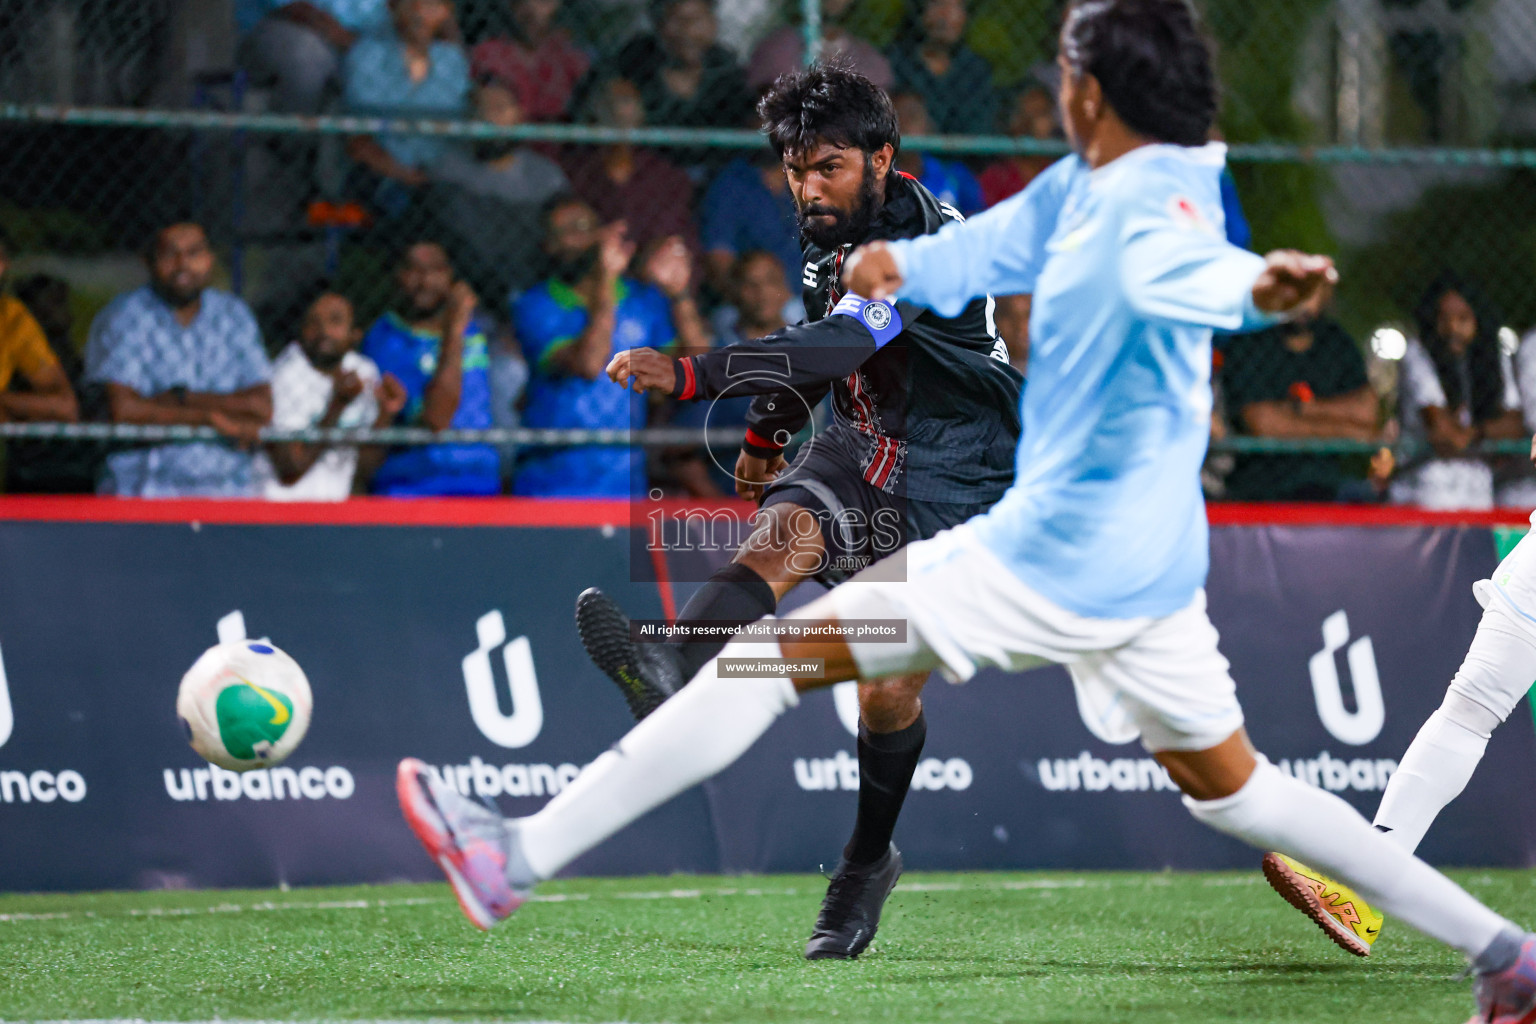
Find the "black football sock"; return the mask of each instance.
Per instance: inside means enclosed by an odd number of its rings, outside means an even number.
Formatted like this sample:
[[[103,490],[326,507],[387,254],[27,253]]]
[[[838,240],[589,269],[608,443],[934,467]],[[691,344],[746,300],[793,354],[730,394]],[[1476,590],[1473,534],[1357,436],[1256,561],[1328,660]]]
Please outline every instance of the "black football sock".
[[[680,624],[700,621],[725,622],[738,626],[753,622],[775,611],[777,603],[771,586],[752,569],[739,563],[730,563],[713,573],[686,604],[678,618]],[[676,642],[670,645],[678,655],[684,682],[688,681],[725,646],[728,636],[717,641],[697,642]]]
[[[906,728],[889,733],[871,733],[861,721],[857,743],[860,779],[856,821],[853,835],[844,850],[844,857],[853,864],[870,864],[882,858],[889,847],[895,826],[921,755],[926,736],[926,721],[921,709],[916,720]]]

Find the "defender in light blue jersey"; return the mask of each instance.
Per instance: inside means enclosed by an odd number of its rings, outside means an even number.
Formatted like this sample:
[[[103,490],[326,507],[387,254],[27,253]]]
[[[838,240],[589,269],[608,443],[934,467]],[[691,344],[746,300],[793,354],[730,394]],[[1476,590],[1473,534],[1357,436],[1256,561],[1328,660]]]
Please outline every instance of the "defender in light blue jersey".
[[[1378,833],[1342,799],[1283,774],[1254,751],[1204,601],[1206,531],[1197,475],[1209,430],[1211,330],[1257,323],[1296,306],[1333,277],[1332,261],[1289,251],[1259,258],[1225,243],[1220,208],[1221,148],[1205,146],[1217,104],[1211,57],[1187,0],[1078,0],[1067,14],[1061,38],[1062,118],[1077,156],[1054,171],[1040,189],[924,239],[870,244],[848,258],[843,283],[865,300],[894,295],[946,312],[983,293],[1033,287],[1031,366],[1015,485],[990,513],[903,549],[794,615],[801,630],[774,638],[764,622],[733,640],[697,676],[534,816],[506,821],[447,788],[418,760],[401,762],[398,789],[407,819],[453,883],[468,917],[484,928],[512,914],[535,885],[654,806],[731,764],[806,690],[839,681],[939,669],[958,682],[989,665],[1016,671],[1053,661],[1070,669],[1086,725],[1108,740],[1140,738],[1185,793],[1185,804],[1199,820],[1261,848],[1305,859],[1355,886],[1380,907],[1467,954],[1477,972],[1478,1019],[1515,1024],[1536,1007],[1536,937],[1522,931]],[[822,660],[816,677],[722,678],[721,658]],[[907,621],[904,643],[822,640],[861,619]],[[1047,188],[1061,199],[1042,248]],[[1321,911],[1319,923],[1341,939],[1348,926]]]

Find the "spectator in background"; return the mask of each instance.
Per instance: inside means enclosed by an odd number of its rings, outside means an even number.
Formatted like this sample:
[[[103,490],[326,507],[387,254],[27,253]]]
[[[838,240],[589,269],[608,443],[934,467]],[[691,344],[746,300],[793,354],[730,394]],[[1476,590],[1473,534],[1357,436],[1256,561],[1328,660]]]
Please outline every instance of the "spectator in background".
[[[785,311],[796,302],[785,279],[785,268],[774,253],[764,250],[748,250],[736,259],[727,277],[731,284],[730,303],[722,307],[713,318],[714,347],[723,347],[774,333],[787,325]],[[702,447],[667,451],[665,460],[673,478],[690,497],[713,497],[734,495],[735,485],[733,470]],[[674,405],[668,423],[673,426],[703,429],[745,429],[751,395],[705,402],[679,402]]]
[[[1502,351],[1497,335],[1498,321],[1474,284],[1444,274],[1431,285],[1415,311],[1419,337],[1410,340],[1400,368],[1400,413],[1403,436],[1411,448],[1428,446],[1429,452],[1410,462],[1391,485],[1391,501],[1438,509],[1492,508],[1495,496],[1491,463],[1473,450],[1481,441],[1523,438],[1524,430],[1510,356]]]
[[[687,249],[675,243],[657,250],[660,257],[645,268],[659,287],[624,276],[635,248],[626,238],[624,222],[602,223],[592,207],[574,196],[553,200],[547,212],[545,240],[553,276],[522,295],[514,306],[514,328],[531,369],[523,424],[536,428],[630,429],[645,426],[645,401],[606,379],[604,369],[614,354],[632,347],[670,349],[679,337],[675,319],[695,335],[684,344],[708,346],[688,292],[690,271]],[[627,446],[585,446],[524,451],[512,487],[518,495],[623,497],[645,493],[644,452]]]
[[[432,429],[489,429],[493,424],[489,375],[488,329],[477,313],[478,299],[467,283],[457,280],[446,249],[437,241],[419,240],[405,247],[397,261],[395,277],[397,292],[394,308],[375,321],[363,338],[361,352],[375,363],[381,373],[395,376],[402,385],[407,398],[397,423]],[[500,493],[499,456],[490,445],[436,444],[400,448],[389,454],[372,479],[373,493],[398,496],[439,495],[484,495]]]
[[[392,32],[359,40],[347,54],[343,69],[345,107],[349,113],[394,117],[457,118],[464,114],[470,90],[467,62],[458,43],[451,0],[389,0]],[[352,136],[346,145],[349,154],[365,172],[367,196],[385,213],[394,217],[405,211],[416,189],[428,182],[428,168],[443,156],[447,145],[444,139],[420,135],[388,134]]]
[[[209,286],[216,261],[202,226],[180,221],[157,232],[148,254],[150,284],[114,298],[92,322],[86,353],[86,381],[103,385],[112,421],[127,424],[211,426],[235,444],[197,442],[149,445],[108,455],[99,489],[102,493],[138,497],[253,496],[252,459],[249,449],[271,417],[270,367],[254,316],[241,298]]]
[[[775,256],[791,288],[799,288],[802,251],[799,242],[795,208],[782,163],[770,149],[764,148],[748,157],[738,157],[725,166],[710,185],[703,198],[700,215],[707,281],[718,296],[732,296],[731,272],[743,254],[753,250],[765,250]]]
[[[555,24],[562,0],[508,0],[511,34],[483,40],[471,50],[471,69],[476,81],[494,81],[511,90],[525,118],[533,122],[564,121],[569,114],[573,95],[578,84],[588,72],[591,63],[587,54],[574,44],[566,31]]]
[[[535,282],[540,258],[541,210],[550,197],[568,190],[567,179],[558,164],[527,146],[508,139],[482,139],[451,147],[433,169],[434,186],[429,204],[437,218],[462,246],[462,263],[474,268],[473,285],[480,294],[495,295],[499,302]],[[515,93],[500,81],[487,81],[476,90],[476,111],[481,122],[510,128],[522,122],[523,112]]]
[[[984,205],[988,208],[1021,191],[1042,171],[1054,161],[1056,157],[1018,153],[1006,156],[994,161],[983,170],[978,179]],[[1014,138],[1048,141],[1058,138],[1060,133],[1056,120],[1056,102],[1047,90],[1037,85],[1017,93],[1009,109],[1006,132]]]
[[[361,36],[389,31],[388,0],[234,0],[238,28],[244,35],[240,45],[239,62],[259,84],[269,81],[273,84],[272,110],[283,113],[314,114],[321,112],[328,94],[338,80],[342,60]]]
[[[40,421],[73,422],[79,418],[78,402],[68,376],[43,329],[28,308],[18,298],[0,292],[0,421]],[[0,230],[0,287],[5,283],[5,277],[14,254],[14,243]]]
[[[346,297],[323,285],[305,305],[298,337],[279,354],[272,367],[273,426],[280,431],[316,428],[381,428],[390,425],[406,403],[406,392],[398,379],[391,375],[382,376],[372,360],[354,351],[362,335],[355,323],[353,306]],[[259,494],[269,500],[312,501],[341,501],[352,494],[356,485],[366,484],[385,454],[381,446],[358,446],[288,441],[268,443],[255,457],[255,473]]]
[[[5,490],[10,493],[94,493],[101,460],[100,452],[93,446],[64,441],[34,440],[13,440],[7,447]],[[70,387],[71,394],[82,399],[78,404],[83,418],[93,411],[83,399],[81,388],[83,364],[72,337],[74,319],[70,304],[70,287],[65,280],[48,274],[38,274],[16,281],[15,295],[36,319]],[[36,392],[30,383],[12,378],[10,389]],[[7,244],[0,239],[0,250]]]
[[[850,67],[884,90],[890,91],[896,85],[892,66],[874,45],[847,32],[845,23],[855,0],[823,0],[821,14],[822,41],[821,60]],[[754,95],[759,95],[781,75],[802,69],[805,64],[805,31],[802,25],[792,22],[767,35],[752,52],[746,72],[748,86]],[[800,9],[797,3],[794,7],[797,17]]]
[[[963,43],[967,19],[966,0],[917,0],[916,15],[905,28],[902,39],[889,53],[896,91],[913,92],[921,96],[939,134],[989,134],[997,125],[997,107],[990,64]]]
[[[717,43],[718,28],[712,0],[651,0],[652,21],[656,32],[635,37],[616,56],[612,65],[617,74],[634,82],[639,90],[648,123],[671,127],[737,127],[753,107],[743,73],[733,53]]]
[[[922,97],[913,92],[904,92],[892,97],[904,143],[896,159],[896,169],[916,179],[940,200],[968,216],[983,209],[981,189],[974,175],[960,161],[947,161],[912,146],[909,137],[933,135],[933,126]]]
[[[668,236],[682,237],[692,253],[699,252],[697,231],[691,218],[693,184],[685,172],[655,151],[624,143],[578,149],[567,161],[566,171],[574,192],[587,203],[604,223],[624,221],[630,241],[641,248]],[[606,128],[638,128],[645,124],[645,115],[638,88],[626,78],[610,78],[597,85],[588,100],[588,120]]]
[[[1233,338],[1224,350],[1221,378],[1227,411],[1233,428],[1242,435],[1270,438],[1375,440],[1379,435],[1380,403],[1368,382],[1364,361],[1355,340],[1326,312],[1331,295],[1325,290],[1318,292],[1295,319],[1249,336]],[[1236,500],[1334,501],[1350,477],[1339,456],[1281,455],[1239,455],[1226,483],[1226,497]]]

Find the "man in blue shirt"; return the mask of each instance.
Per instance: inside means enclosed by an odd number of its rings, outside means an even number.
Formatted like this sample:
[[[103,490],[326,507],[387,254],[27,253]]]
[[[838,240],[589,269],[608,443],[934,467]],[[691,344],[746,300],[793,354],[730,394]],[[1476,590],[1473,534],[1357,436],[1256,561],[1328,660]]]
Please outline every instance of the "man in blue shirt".
[[[754,159],[736,158],[723,168],[706,191],[700,210],[701,236],[710,284],[721,296],[733,294],[732,270],[741,255],[759,249],[775,255],[784,270],[786,283],[792,293],[798,288],[801,257],[794,204],[781,166],[770,149]]]
[[[955,529],[905,547],[905,564],[882,562],[794,616],[806,635],[837,637],[846,623],[904,618],[908,635],[897,643],[799,639],[764,628],[737,637],[654,716],[594,761],[561,797],[533,816],[506,822],[446,788],[419,760],[400,764],[401,804],[418,837],[449,871],[466,913],[483,928],[512,914],[536,884],[646,811],[733,762],[808,690],[839,680],[937,668],[958,682],[989,665],[1016,671],[1052,662],[1069,667],[1087,726],[1111,743],[1139,736],[1181,789],[1195,818],[1261,848],[1276,848],[1324,867],[1418,929],[1464,952],[1476,973],[1480,1019],[1515,1024],[1536,1006],[1536,940],[1376,831],[1339,797],[1288,776],[1254,752],[1203,601],[1205,527],[1197,475],[1207,435],[1211,330],[1240,327],[1294,308],[1334,276],[1331,260],[1282,250],[1262,259],[1225,242],[1220,219],[1221,150],[1202,147],[1216,108],[1216,83],[1209,53],[1187,0],[1081,0],[1068,10],[1061,37],[1062,118],[1078,158],[1041,261],[1019,241],[1048,210],[1029,189],[984,217],[915,238],[875,244],[851,256],[843,279],[851,292],[879,302],[897,296],[942,312],[1024,278],[1033,287],[1032,364],[1014,486],[992,510]],[[743,678],[722,668],[724,658],[819,660],[821,672]],[[1269,874],[1285,895],[1305,905],[1301,879]]]
[[[279,112],[307,114],[320,113],[328,90],[336,81],[343,57],[362,36],[389,31],[389,5],[387,0],[235,0],[236,26],[244,36],[240,48],[240,62],[260,84],[270,79],[273,87],[272,109]]]
[[[270,366],[255,319],[241,298],[208,286],[216,262],[203,227],[194,223],[175,223],[158,231],[147,256],[151,283],[115,298],[92,322],[86,354],[86,382],[103,385],[113,421],[127,424],[212,426],[235,444],[192,442],[140,447],[110,455],[98,487],[102,493],[139,497],[254,496],[250,445],[271,416]]]
[[[686,292],[687,276],[675,297],[624,274],[635,249],[625,238],[623,222],[600,226],[594,210],[579,199],[565,197],[553,202],[546,215],[546,248],[554,274],[519,297],[513,308],[514,327],[530,369],[524,425],[535,428],[631,429],[645,426],[645,403],[612,386],[602,371],[613,355],[628,348],[670,349],[677,337],[673,322],[674,303],[689,307],[680,311],[691,324],[698,321]],[[530,450],[522,456],[512,486],[516,495],[624,497],[645,493],[644,452],[619,444]]]
[[[360,38],[349,50],[342,67],[343,101],[347,113],[393,118],[458,119],[466,112],[471,86],[468,60],[455,39],[457,32],[450,0],[391,0],[392,31]],[[448,140],[428,135],[386,133],[379,136],[359,135],[347,139],[348,154],[373,177],[373,199],[386,214],[399,215],[407,206],[414,190],[429,182],[427,170],[446,153]]]
[[[395,269],[398,295],[394,308],[375,321],[362,340],[361,353],[374,361],[382,374],[393,374],[404,387],[408,399],[400,418],[402,425],[423,425],[437,432],[446,429],[489,429],[493,424],[489,378],[488,330],[476,314],[477,298],[467,284],[456,280],[446,249],[435,241],[418,241],[405,248]],[[400,448],[387,458],[372,479],[373,492],[388,495],[486,495],[500,492],[499,459],[495,448],[488,445],[445,444]]]

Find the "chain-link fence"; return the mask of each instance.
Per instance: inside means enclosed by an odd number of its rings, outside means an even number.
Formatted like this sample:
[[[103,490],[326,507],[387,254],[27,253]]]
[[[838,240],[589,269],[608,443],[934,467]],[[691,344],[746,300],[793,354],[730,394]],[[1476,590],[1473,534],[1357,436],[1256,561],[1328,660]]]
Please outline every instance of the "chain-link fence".
[[[695,408],[563,387],[559,379],[605,248],[625,259],[614,342],[716,346],[799,319],[800,257],[792,200],[754,121],[754,100],[772,80],[818,53],[848,61],[893,94],[905,139],[897,165],[967,214],[1014,194],[1065,148],[1053,105],[1058,0],[151,0],[0,0],[0,243],[10,258],[0,334],[0,429],[9,435],[7,489],[249,493],[328,478],[327,495],[357,488],[475,493],[517,489],[521,468],[551,456],[549,428],[694,430],[650,437],[643,456],[617,450],[565,478],[704,495],[730,490],[729,474],[701,454]],[[1206,483],[1212,497],[1536,504],[1536,486],[1520,453],[1536,417],[1536,301],[1536,9],[1526,0],[1200,0],[1225,80],[1221,130],[1231,147],[1226,229],[1238,244],[1335,252],[1343,272],[1337,295],[1305,323],[1218,344],[1217,405]],[[1018,366],[1027,366],[1027,302],[1002,297],[996,322]],[[189,320],[164,297],[206,280],[221,290]],[[209,434],[199,442],[131,436],[130,424]],[[734,414],[715,411],[708,423],[729,462]],[[446,391],[436,369],[451,343],[464,370]],[[502,432],[453,438],[421,432],[436,427]],[[34,425],[77,416],[90,427],[64,428]],[[259,458],[241,449],[267,424]]]

